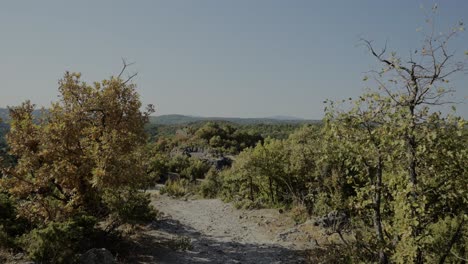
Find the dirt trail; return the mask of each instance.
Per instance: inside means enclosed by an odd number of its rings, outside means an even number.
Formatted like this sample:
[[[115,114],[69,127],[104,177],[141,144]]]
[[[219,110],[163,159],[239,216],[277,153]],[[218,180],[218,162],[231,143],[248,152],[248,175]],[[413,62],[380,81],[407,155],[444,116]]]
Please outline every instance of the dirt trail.
[[[310,245],[308,241],[290,235],[296,233],[301,233],[288,218],[281,215],[278,211],[273,209],[248,211],[235,209],[231,204],[227,204],[217,199],[180,200],[171,198],[165,195],[160,195],[151,203],[164,215],[145,232],[145,236],[140,245],[147,246],[147,254],[140,254],[135,263],[268,263],[303,263],[302,249]],[[177,247],[190,244],[191,248],[187,250],[177,250]]]

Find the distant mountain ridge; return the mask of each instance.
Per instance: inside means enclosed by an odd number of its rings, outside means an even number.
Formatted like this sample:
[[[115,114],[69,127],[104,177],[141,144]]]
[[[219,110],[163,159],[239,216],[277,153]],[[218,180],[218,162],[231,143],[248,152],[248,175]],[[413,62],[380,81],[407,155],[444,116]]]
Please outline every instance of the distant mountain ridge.
[[[150,118],[150,123],[154,124],[165,125],[182,125],[196,122],[211,121],[223,121],[246,125],[249,124],[299,124],[303,123],[308,124],[319,123],[322,121],[318,120],[303,119],[294,117],[286,116],[276,116],[260,118],[250,118],[228,117],[204,117],[173,114],[168,115],[152,116]],[[9,110],[6,108],[0,108],[0,119],[4,122],[8,122],[10,118],[9,115]],[[40,110],[35,110],[34,115],[38,116],[41,114]]]
[[[150,119],[150,123],[154,124],[167,125],[175,125],[186,124],[195,122],[208,121],[225,121],[240,124],[283,124],[314,123],[320,123],[320,120],[311,120],[285,116],[277,116],[261,118],[250,118],[228,117],[202,117],[182,115],[174,114],[169,115],[151,116]]]

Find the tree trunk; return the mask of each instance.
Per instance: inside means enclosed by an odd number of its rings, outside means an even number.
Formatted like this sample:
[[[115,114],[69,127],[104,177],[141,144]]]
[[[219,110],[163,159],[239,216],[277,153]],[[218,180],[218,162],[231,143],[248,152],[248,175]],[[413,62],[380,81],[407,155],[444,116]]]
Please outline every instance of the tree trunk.
[[[408,172],[409,180],[412,185],[411,196],[411,216],[414,218],[418,218],[418,223],[420,223],[419,215],[416,211],[417,207],[413,205],[418,201],[417,187],[418,183],[417,166],[417,153],[416,155],[417,144],[415,134],[416,127],[415,108],[414,104],[409,104],[410,120],[411,123],[406,136],[407,145],[408,163]],[[420,250],[419,245],[417,249],[415,263],[420,264],[424,262],[421,249]],[[412,227],[412,236],[416,239],[420,234],[420,229],[419,224]]]
[[[385,244],[385,240],[383,232],[382,224],[381,209],[381,194],[383,186],[382,181],[383,167],[381,157],[379,156],[377,165],[375,173],[375,191],[373,199],[374,205],[374,216],[373,221],[375,230],[379,243],[379,263],[384,264],[388,263],[388,259],[384,251]],[[371,167],[368,167],[368,172],[370,177],[372,177],[372,171]]]

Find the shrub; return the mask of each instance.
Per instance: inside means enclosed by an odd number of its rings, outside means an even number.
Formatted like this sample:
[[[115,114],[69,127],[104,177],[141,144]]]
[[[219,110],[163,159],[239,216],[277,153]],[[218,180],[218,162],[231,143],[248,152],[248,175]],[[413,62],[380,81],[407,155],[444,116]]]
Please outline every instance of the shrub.
[[[112,213],[110,217],[110,223],[107,228],[110,232],[120,225],[126,223],[133,225],[138,223],[151,221],[155,219],[157,213],[155,209],[150,206],[150,195],[141,191],[130,189],[125,190],[117,191],[107,191],[105,197],[105,202]]]
[[[199,191],[201,195],[205,198],[213,198],[217,197],[221,190],[222,186],[222,179],[221,177],[216,170],[212,169],[210,169],[207,174],[205,179],[201,184],[199,188]]]
[[[30,227],[27,221],[23,218],[17,217],[17,212],[15,206],[13,202],[7,194],[0,193],[0,248],[9,248],[16,247],[15,238],[19,236],[28,231]]]
[[[303,223],[307,220],[308,216],[308,210],[305,205],[301,204],[299,204],[294,206],[293,206],[290,213],[291,213],[291,216],[294,221],[299,224]]]
[[[333,263],[341,263],[345,264],[360,263],[376,263],[373,255],[366,252],[361,248],[354,244],[350,245],[338,244],[329,244],[324,246],[318,246],[313,249],[309,250],[307,255],[309,263],[316,263],[320,264]],[[372,258],[375,261],[369,262]]]
[[[21,238],[21,242],[28,253],[30,258],[35,261],[49,263],[72,263],[75,257],[75,253],[86,250],[90,247],[95,230],[96,220],[94,217],[82,216],[65,222],[51,222],[41,229],[36,229]]]
[[[11,238],[5,231],[3,226],[1,224],[0,226],[0,249],[3,248],[10,248],[12,244],[12,242]]]
[[[196,179],[203,178],[205,175],[210,169],[210,165],[199,159],[195,158],[190,158],[189,160],[188,167],[184,168],[181,172],[181,176],[182,176],[187,179],[190,179],[190,181],[195,181]]]
[[[161,194],[167,193],[169,195],[175,197],[181,197],[189,193],[189,189],[188,184],[189,186],[189,181],[185,179],[181,179],[179,180],[168,180],[163,188],[160,190]]]

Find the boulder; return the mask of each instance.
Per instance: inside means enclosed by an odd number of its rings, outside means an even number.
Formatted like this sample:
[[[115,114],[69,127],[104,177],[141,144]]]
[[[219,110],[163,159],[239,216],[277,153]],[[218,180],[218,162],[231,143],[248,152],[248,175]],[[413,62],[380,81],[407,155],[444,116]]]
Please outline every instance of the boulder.
[[[87,251],[87,252],[80,256],[79,260],[78,261],[79,264],[115,264],[117,263],[114,258],[113,256],[107,249],[103,248],[100,249],[94,248]]]

